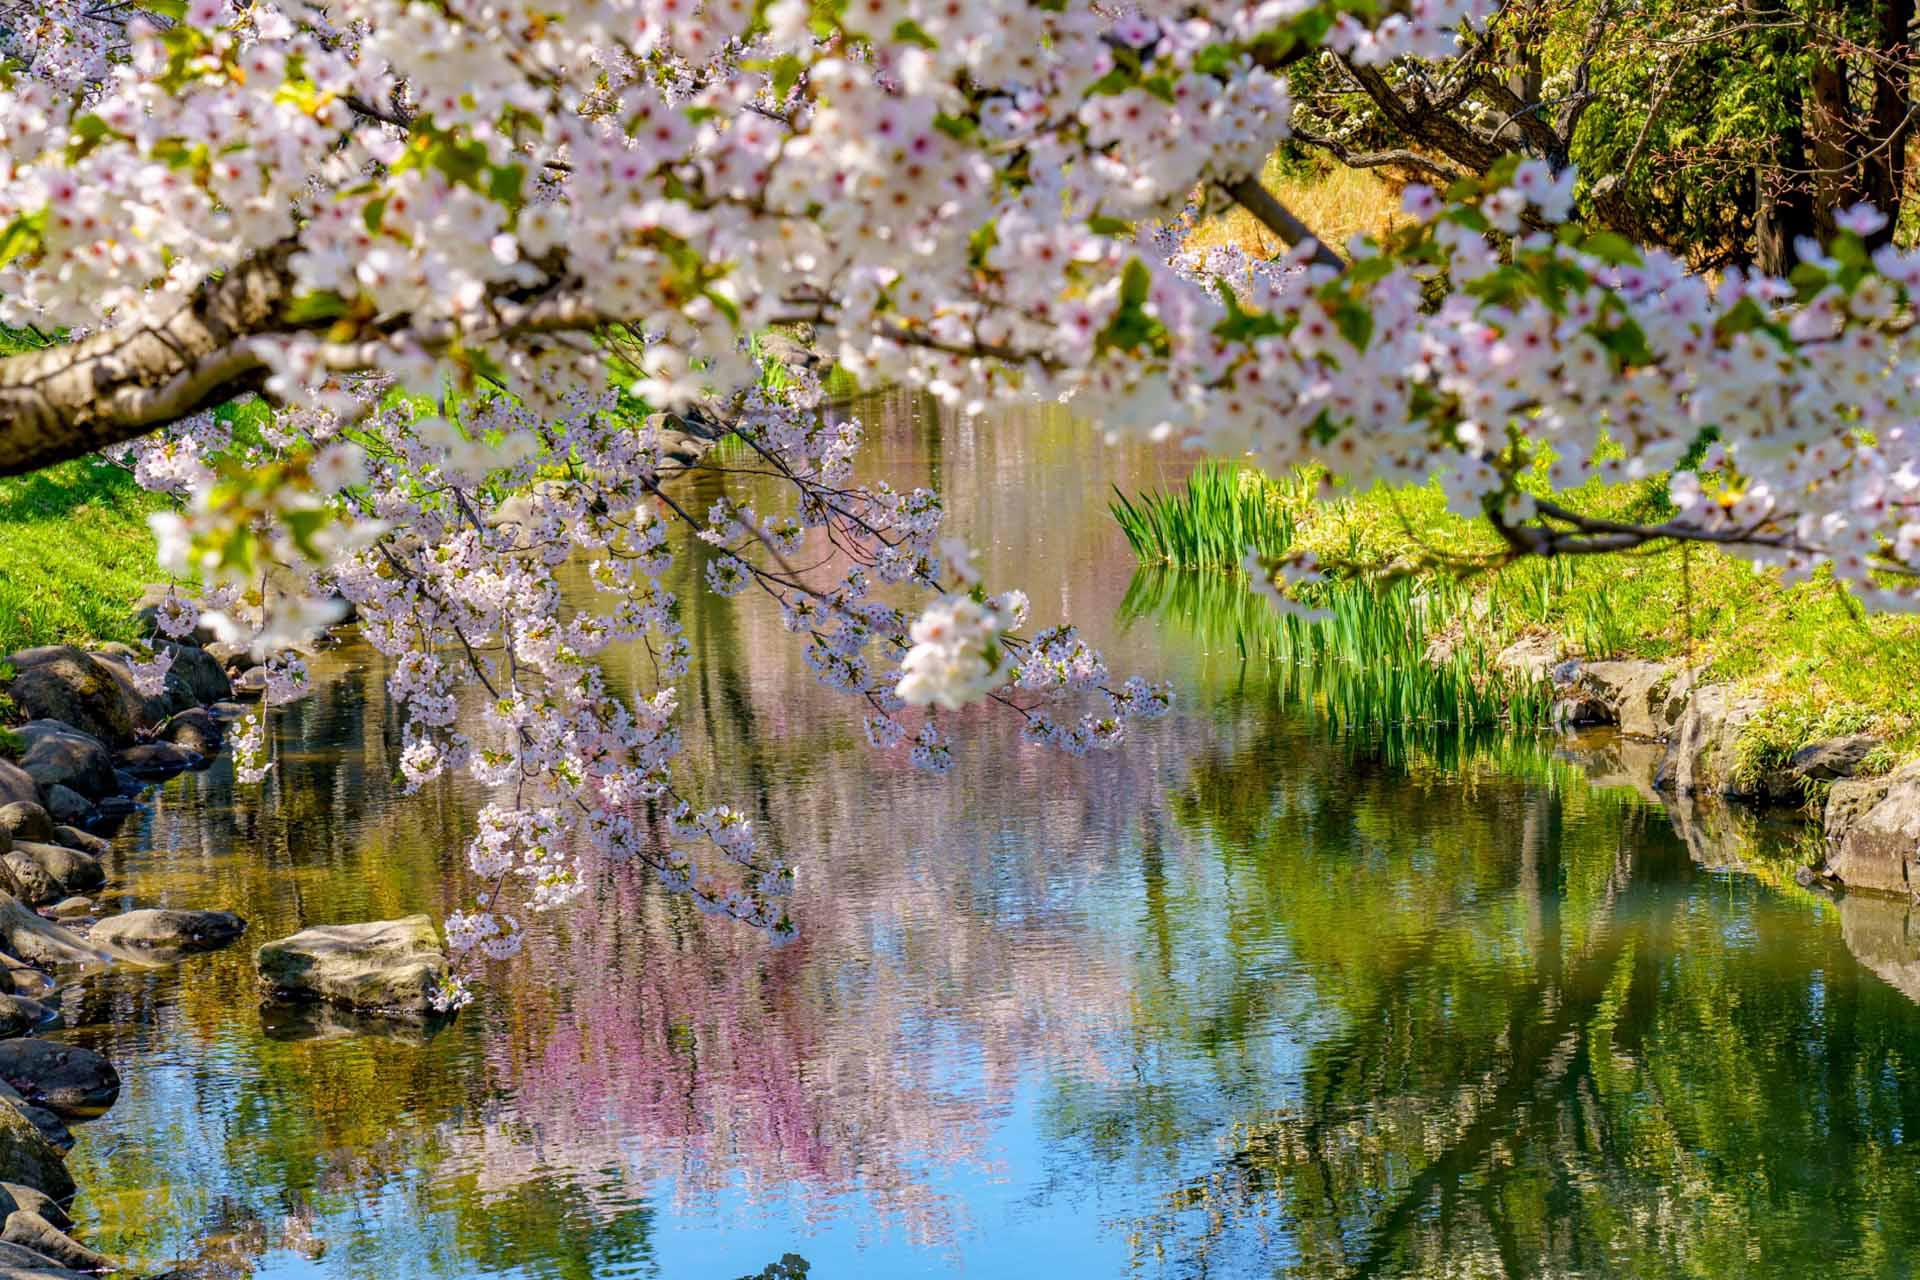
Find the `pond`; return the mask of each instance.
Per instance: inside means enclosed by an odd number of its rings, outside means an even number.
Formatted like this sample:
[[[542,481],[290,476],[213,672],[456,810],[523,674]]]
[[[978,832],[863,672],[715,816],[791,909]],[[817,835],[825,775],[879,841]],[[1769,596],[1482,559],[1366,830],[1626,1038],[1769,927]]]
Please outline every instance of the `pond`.
[[[540,919],[524,956],[494,972],[474,1006],[434,1036],[372,1034],[336,1019],[262,1022],[251,947],[311,924],[445,912],[468,901],[463,854],[480,793],[450,782],[404,797],[396,783],[399,727],[376,653],[351,639],[315,662],[316,694],[277,713],[275,774],[263,788],[234,788],[228,763],[170,782],[118,837],[108,906],[228,907],[251,921],[243,945],[163,970],[109,973],[63,992],[71,1039],[106,1051],[126,1082],[118,1105],[79,1131],[77,1236],[114,1255],[209,1277],[613,1277],[734,1280],[794,1251],[820,1280],[874,1276],[1905,1276],[1920,1247],[1920,984],[1920,929],[1903,904],[1820,899],[1778,873],[1794,830],[1694,815],[1682,828],[1638,790],[1589,778],[1562,743],[1335,739],[1272,678],[1190,617],[1133,618],[1130,556],[1104,509],[1109,488],[1178,479],[1179,457],[1108,446],[1061,415],[969,425],[901,399],[867,405],[875,473],[939,484],[997,584],[1026,588],[1039,626],[1070,616],[1104,646],[1115,671],[1175,679],[1178,707],[1116,752],[1077,760],[1020,744],[1007,716],[970,715],[953,775],[933,779],[867,747],[851,706],[817,686],[770,614],[681,585],[697,662],[683,694],[691,778],[702,796],[742,807],[798,866],[797,940],[783,946],[665,899],[632,868],[599,868],[590,907]]]

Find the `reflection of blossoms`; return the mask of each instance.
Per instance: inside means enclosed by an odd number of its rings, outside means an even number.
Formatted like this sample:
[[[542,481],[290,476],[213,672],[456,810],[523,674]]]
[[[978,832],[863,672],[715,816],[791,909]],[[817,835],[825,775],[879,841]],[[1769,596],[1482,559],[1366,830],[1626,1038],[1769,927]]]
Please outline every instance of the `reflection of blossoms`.
[[[261,782],[274,767],[268,756],[262,715],[257,712],[247,715],[232,736],[231,748],[236,780],[244,784],[251,784]]]

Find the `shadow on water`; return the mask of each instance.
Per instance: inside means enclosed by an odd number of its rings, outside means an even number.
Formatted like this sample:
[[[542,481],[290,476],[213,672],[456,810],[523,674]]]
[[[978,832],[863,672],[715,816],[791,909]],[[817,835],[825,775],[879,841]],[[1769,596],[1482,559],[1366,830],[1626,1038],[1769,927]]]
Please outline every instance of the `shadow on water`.
[[[1450,725],[1341,733],[1320,693],[1244,655],[1227,630],[1145,621],[1128,554],[1100,499],[1167,475],[1157,454],[1111,449],[1062,416],[999,426],[942,421],[937,460],[956,522],[979,535],[989,579],[1027,588],[1040,626],[1071,615],[1105,648],[1114,670],[1175,678],[1177,709],[1116,752],[1075,760],[1026,745],[1008,720],[970,711],[953,724],[965,750],[944,780],[869,750],[843,700],[820,690],[774,616],[705,597],[694,560],[674,570],[702,675],[683,690],[687,787],[747,809],[800,868],[790,946],[698,916],[627,866],[590,867],[593,910],[540,916],[522,957],[489,976],[476,1007],[431,1034],[261,1013],[250,948],[309,924],[446,911],[468,900],[463,851],[482,792],[449,782],[405,796],[395,781],[399,728],[378,655],[354,641],[314,661],[317,694],[277,718],[274,775],[263,789],[234,787],[228,765],[171,781],[118,838],[106,906],[228,907],[251,922],[242,945],[166,968],[95,978],[61,993],[73,1039],[109,1053],[125,1080],[120,1103],[83,1129],[73,1155],[83,1238],[141,1265],[188,1259],[197,1274],[274,1277],[652,1277],[733,1280],[803,1254],[812,1280],[851,1276],[1897,1276],[1919,1250],[1920,926],[1902,905],[1820,900],[1777,872],[1790,834],[1719,812],[1666,813],[1637,792],[1630,743],[1491,735]],[[924,405],[871,405],[876,472],[908,484],[933,468]],[[643,655],[611,653],[603,665],[615,687],[651,688]]]

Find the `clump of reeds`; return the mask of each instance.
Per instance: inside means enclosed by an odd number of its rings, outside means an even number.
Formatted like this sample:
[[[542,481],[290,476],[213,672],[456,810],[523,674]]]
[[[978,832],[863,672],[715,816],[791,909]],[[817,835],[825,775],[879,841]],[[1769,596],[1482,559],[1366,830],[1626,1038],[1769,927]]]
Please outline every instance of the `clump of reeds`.
[[[1294,539],[1294,522],[1281,487],[1254,469],[1231,462],[1207,462],[1194,469],[1180,491],[1144,492],[1134,499],[1116,489],[1110,509],[1140,561],[1177,567],[1238,570],[1250,549],[1272,557],[1286,553]]]

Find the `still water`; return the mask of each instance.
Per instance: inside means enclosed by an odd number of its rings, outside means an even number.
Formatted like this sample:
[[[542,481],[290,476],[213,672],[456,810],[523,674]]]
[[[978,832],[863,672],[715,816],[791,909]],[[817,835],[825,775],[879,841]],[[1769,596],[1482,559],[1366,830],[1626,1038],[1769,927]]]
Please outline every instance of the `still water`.
[[[865,746],[852,707],[815,685],[773,616],[683,587],[698,664],[683,693],[691,777],[702,795],[742,807],[799,866],[799,940],[782,947],[664,899],[630,869],[600,869],[591,908],[543,919],[524,957],[497,971],[474,1007],[433,1037],[358,1034],[352,1025],[262,1023],[250,947],[311,924],[447,911],[467,901],[462,854],[479,794],[451,782],[405,798],[395,784],[399,727],[374,652],[351,640],[315,663],[317,694],[277,714],[277,770],[264,789],[234,789],[228,764],[171,782],[119,837],[109,906],[229,907],[252,922],[243,945],[166,970],[106,975],[64,993],[71,1037],[109,1053],[126,1081],[119,1105],[83,1129],[73,1155],[81,1238],[122,1258],[229,1277],[649,1277],[732,1280],[797,1251],[820,1280],[860,1277],[1910,1276],[1920,1254],[1920,981],[1920,926],[1900,904],[1822,901],[1777,873],[1787,832],[1692,817],[1679,831],[1657,804],[1567,764],[1562,744],[1357,743],[1333,739],[1232,646],[1124,608],[1132,562],[1104,510],[1108,488],[1177,479],[1179,458],[1110,448],[1064,418],[968,426],[900,401],[868,406],[877,475],[938,483],[998,585],[1025,586],[1039,626],[1070,616],[1105,646],[1115,671],[1175,678],[1178,710],[1112,755],[1076,761],[1020,745],[1005,718],[972,717],[954,774],[935,780]]]

